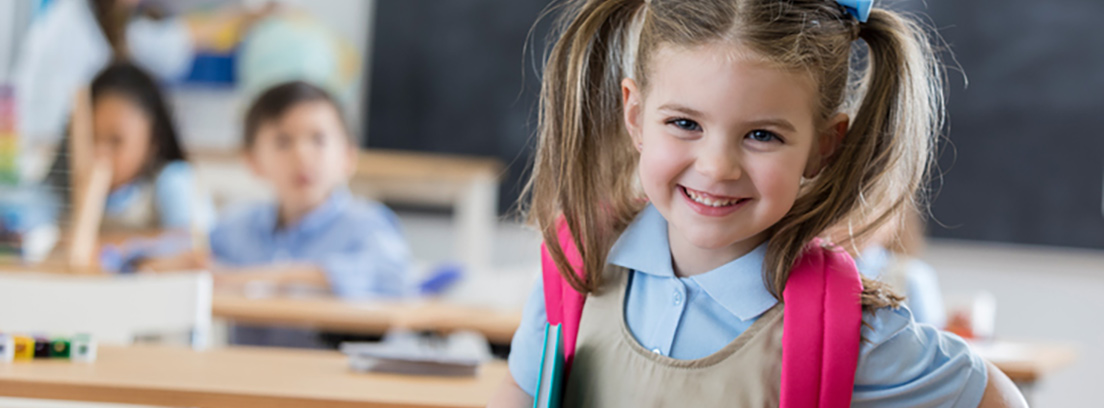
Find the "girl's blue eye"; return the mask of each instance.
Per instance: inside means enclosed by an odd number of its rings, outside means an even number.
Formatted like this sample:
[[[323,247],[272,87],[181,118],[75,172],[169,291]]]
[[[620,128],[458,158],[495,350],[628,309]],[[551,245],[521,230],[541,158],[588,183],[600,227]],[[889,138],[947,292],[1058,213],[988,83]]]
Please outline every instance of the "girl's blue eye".
[[[690,131],[696,131],[701,130],[700,125],[696,122],[692,120],[686,119],[675,119],[668,122],[670,124],[672,124],[683,130]]]
[[[774,141],[776,140],[781,141],[781,139],[775,134],[769,131],[763,130],[752,130],[746,137],[758,142],[765,142],[763,143]]]

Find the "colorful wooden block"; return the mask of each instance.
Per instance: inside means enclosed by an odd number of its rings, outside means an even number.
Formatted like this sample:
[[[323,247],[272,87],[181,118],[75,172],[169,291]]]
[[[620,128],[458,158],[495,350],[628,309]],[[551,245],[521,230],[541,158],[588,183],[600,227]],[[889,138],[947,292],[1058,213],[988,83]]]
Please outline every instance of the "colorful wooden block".
[[[90,336],[86,334],[78,334],[71,339],[70,344],[70,360],[77,362],[93,362],[96,358],[96,344],[94,339]]]
[[[34,343],[33,356],[36,359],[41,359],[50,358],[51,341],[46,338],[39,337],[34,339]]]
[[[68,359],[70,356],[70,340],[63,338],[56,338],[51,341],[50,356],[51,358],[55,358]]]
[[[14,340],[13,336],[6,334],[0,334],[0,363],[12,362],[14,359],[15,347]]]
[[[14,336],[14,360],[21,361],[32,360],[34,357],[34,340],[31,338],[23,336]]]

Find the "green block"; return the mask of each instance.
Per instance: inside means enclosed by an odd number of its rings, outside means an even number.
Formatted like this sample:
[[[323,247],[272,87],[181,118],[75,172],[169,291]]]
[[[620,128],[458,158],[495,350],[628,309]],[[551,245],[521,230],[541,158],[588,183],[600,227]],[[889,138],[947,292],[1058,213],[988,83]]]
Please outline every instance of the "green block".
[[[50,358],[70,358],[70,340],[62,338],[57,338],[52,341],[50,351]]]

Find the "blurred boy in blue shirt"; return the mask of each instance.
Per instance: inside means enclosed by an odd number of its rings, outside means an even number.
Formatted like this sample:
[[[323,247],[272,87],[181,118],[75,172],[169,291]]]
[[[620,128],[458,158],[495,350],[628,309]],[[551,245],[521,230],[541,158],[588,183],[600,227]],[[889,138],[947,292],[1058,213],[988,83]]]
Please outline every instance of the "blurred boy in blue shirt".
[[[219,279],[243,282],[261,280],[282,284],[299,283],[324,285],[343,298],[396,297],[410,293],[407,276],[410,265],[410,251],[400,231],[396,216],[382,204],[356,198],[348,191],[347,182],[355,170],[357,151],[335,100],[324,90],[304,82],[289,82],[270,89],[259,96],[246,115],[244,138],[245,158],[254,173],[271,184],[276,194],[276,202],[257,204],[233,210],[219,220],[209,239],[215,262],[223,266],[243,268],[263,266],[259,271],[223,274]]]

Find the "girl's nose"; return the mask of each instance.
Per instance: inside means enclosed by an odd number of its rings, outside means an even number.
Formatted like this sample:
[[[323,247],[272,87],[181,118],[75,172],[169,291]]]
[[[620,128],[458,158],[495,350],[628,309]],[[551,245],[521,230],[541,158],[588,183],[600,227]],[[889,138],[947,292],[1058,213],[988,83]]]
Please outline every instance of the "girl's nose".
[[[739,179],[742,175],[741,165],[737,149],[727,145],[714,144],[704,146],[697,152],[697,156],[695,160],[694,167],[697,172],[713,180],[718,181],[734,180]]]

